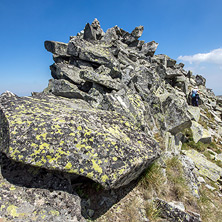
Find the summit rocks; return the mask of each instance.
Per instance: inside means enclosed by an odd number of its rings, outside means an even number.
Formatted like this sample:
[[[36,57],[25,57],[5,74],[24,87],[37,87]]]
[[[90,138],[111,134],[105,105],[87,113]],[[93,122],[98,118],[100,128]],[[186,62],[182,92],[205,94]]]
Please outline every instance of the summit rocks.
[[[36,97],[18,98],[20,97],[9,97],[6,95],[1,95],[1,103],[3,107],[1,111],[1,148],[3,153],[13,160],[34,166],[54,170],[62,171],[88,177],[103,185],[106,189],[117,188],[127,184],[139,176],[142,171],[155,159],[159,156],[157,143],[152,139],[148,138],[141,130],[134,126],[124,117],[114,112],[90,109],[84,111],[84,107],[75,109],[75,101],[71,102],[66,99],[60,99],[50,96],[40,98]],[[81,105],[79,102],[76,106]]]
[[[112,213],[110,221],[125,221],[120,219],[116,220],[129,206],[124,207],[123,190],[129,191],[129,187],[139,179],[141,174],[148,167],[152,168],[154,162],[158,164],[164,181],[163,193],[169,191],[168,195],[172,195],[169,199],[179,199],[178,194],[188,193],[178,190],[173,193],[173,189],[183,187],[183,185],[167,187],[172,185],[167,175],[170,161],[175,173],[180,178],[184,175],[188,189],[195,198],[200,198],[198,178],[204,176],[204,181],[221,183],[221,174],[222,170],[220,166],[222,137],[222,98],[215,96],[212,90],[206,88],[206,79],[200,75],[195,75],[190,71],[186,71],[183,64],[163,54],[155,55],[158,45],[155,41],[146,42],[141,40],[144,27],[138,26],[130,32],[124,30],[116,25],[104,32],[101,27],[99,22],[96,18],[91,24],[87,23],[83,30],[75,36],[71,36],[69,42],[65,43],[53,41],[45,41],[45,49],[52,54],[54,63],[50,67],[52,77],[49,81],[48,87],[41,93],[34,93],[29,97],[19,97],[9,92],[3,93],[0,97],[0,146],[1,154],[5,163],[3,172],[12,168],[13,173],[7,172],[4,176],[9,180],[6,184],[0,174],[0,186],[4,182],[4,193],[1,198],[8,192],[10,181],[15,181],[22,186],[29,186],[43,180],[47,186],[41,184],[36,188],[40,194],[34,196],[39,200],[28,200],[25,206],[29,206],[27,212],[34,218],[41,219],[42,211],[36,203],[41,203],[46,210],[43,216],[49,220],[60,221],[85,221],[81,216],[82,211],[85,218],[93,217],[97,218],[102,209],[106,211],[114,205],[113,209],[122,209],[116,213]],[[183,209],[172,208],[170,203],[158,196],[159,191],[155,191],[149,188],[145,190],[152,196],[151,201],[161,199],[158,205],[162,210],[161,216],[168,221],[175,221],[179,218],[188,221],[200,221],[199,212],[190,214],[186,210],[186,202],[179,202]],[[14,201],[13,196],[7,196],[7,203],[0,207],[0,215],[12,219],[21,219],[20,210],[25,211],[24,207],[20,208],[21,201]],[[76,186],[85,187],[89,180],[96,188],[104,187],[102,191],[95,194],[89,189],[93,196],[92,200],[81,199],[82,210],[80,214],[80,202],[75,191],[84,191]],[[147,200],[137,186],[132,192],[136,197],[139,207],[136,221],[148,221],[145,209]],[[192,107],[190,99],[191,91],[197,85],[200,91],[200,107]],[[12,176],[19,163],[29,180],[24,179],[22,184]],[[62,202],[63,206],[68,206],[71,210],[64,210],[59,204],[59,195],[65,196],[65,192],[69,192],[68,199],[72,196],[72,201],[77,203],[74,210],[67,199]],[[48,198],[38,199],[44,191],[39,191],[40,188],[54,189],[53,193],[56,197],[56,204],[52,201],[54,197],[50,193]],[[51,210],[56,208],[56,216],[52,220]],[[15,196],[27,196],[16,191]],[[107,221],[106,215],[100,220]],[[120,206],[114,206],[119,200]],[[178,163],[175,167],[175,158]],[[24,216],[23,221],[28,217]],[[204,147],[208,149],[203,151]],[[9,213],[13,212],[14,216]]]

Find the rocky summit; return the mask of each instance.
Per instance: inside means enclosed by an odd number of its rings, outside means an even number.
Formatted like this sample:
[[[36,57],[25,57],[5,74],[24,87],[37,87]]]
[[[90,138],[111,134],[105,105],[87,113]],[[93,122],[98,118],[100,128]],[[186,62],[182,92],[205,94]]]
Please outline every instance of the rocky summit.
[[[186,71],[183,64],[163,54],[155,55],[158,44],[154,41],[146,42],[140,39],[144,30],[143,26],[136,27],[131,33],[116,26],[104,32],[96,18],[91,24],[87,23],[84,29],[75,36],[71,36],[68,43],[52,41],[45,41],[45,49],[52,54],[54,62],[50,67],[52,77],[49,81],[48,87],[41,92],[33,92],[31,97],[19,97],[8,90],[0,96],[0,156],[1,160],[0,189],[0,220],[7,221],[148,221],[218,221],[222,214],[220,209],[222,193],[222,106],[221,97],[216,97],[211,89],[206,89],[206,79],[200,75],[195,75],[190,71]],[[191,106],[191,90],[198,85],[200,93],[199,107]]]

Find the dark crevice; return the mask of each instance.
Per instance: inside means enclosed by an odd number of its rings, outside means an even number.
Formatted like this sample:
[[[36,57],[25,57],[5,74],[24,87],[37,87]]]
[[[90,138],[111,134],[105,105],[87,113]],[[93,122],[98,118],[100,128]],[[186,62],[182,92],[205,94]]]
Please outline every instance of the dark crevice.
[[[2,175],[8,182],[17,186],[29,188],[35,188],[46,189],[51,192],[55,191],[63,191],[74,195],[78,194],[81,199],[81,213],[83,217],[87,218],[95,219],[99,217],[109,210],[112,206],[118,202],[132,190],[136,186],[137,182],[135,181],[131,182],[129,185],[116,189],[105,190],[101,185],[85,177],[74,174],[66,173],[58,171],[49,170],[32,166],[17,162],[8,158],[5,154],[1,153],[1,171]],[[94,212],[93,215],[89,215],[90,210]],[[59,196],[59,192],[57,193]]]

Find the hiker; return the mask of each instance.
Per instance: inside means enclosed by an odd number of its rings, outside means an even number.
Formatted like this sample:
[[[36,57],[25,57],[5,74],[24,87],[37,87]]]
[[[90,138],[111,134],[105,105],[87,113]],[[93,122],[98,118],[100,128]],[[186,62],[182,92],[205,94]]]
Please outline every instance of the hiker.
[[[198,108],[199,103],[198,105],[199,99],[199,90],[197,86],[192,90],[191,98],[192,96],[192,104],[193,106],[197,106]]]

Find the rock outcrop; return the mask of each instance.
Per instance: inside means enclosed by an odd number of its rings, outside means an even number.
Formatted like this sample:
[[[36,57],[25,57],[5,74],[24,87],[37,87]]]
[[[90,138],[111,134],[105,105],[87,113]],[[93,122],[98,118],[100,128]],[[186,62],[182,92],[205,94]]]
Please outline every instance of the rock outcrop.
[[[72,173],[89,178],[99,183],[108,189],[115,188],[128,184],[139,176],[143,170],[159,156],[157,143],[151,139],[137,127],[132,124],[127,118],[115,112],[106,111],[91,109],[86,110],[80,103],[71,102],[66,99],[58,99],[54,96],[40,97],[26,97],[20,98],[15,96],[9,97],[4,93],[0,99],[2,108],[1,113],[1,151],[13,160],[34,166],[54,170]],[[75,110],[75,106],[80,106],[76,109]]]
[[[33,93],[31,97],[19,97],[10,92],[6,92],[0,96],[0,148],[2,159],[2,176],[0,180],[3,191],[0,200],[6,197],[5,202],[0,205],[0,216],[15,219],[26,220],[29,213],[32,221],[48,220],[53,221],[85,221],[83,217],[96,219],[103,214],[116,203],[122,199],[123,190],[130,192],[132,185],[146,168],[150,166],[157,158],[164,180],[164,184],[170,184],[175,188],[176,184],[168,183],[168,159],[177,158],[181,165],[179,173],[183,173],[184,183],[193,197],[200,198],[199,187],[207,181],[221,183],[222,173],[221,162],[222,128],[222,98],[215,96],[212,90],[206,88],[206,79],[200,75],[193,75],[191,71],[186,71],[182,63],[177,64],[175,60],[166,55],[154,55],[158,45],[155,41],[147,42],[139,40],[144,30],[143,26],[136,27],[131,33],[115,26],[104,32],[101,27],[99,22],[96,18],[91,24],[87,23],[83,31],[71,37],[68,43],[45,41],[45,47],[47,51],[53,54],[54,63],[50,67],[52,77],[49,81],[48,87],[41,93]],[[162,192],[169,192],[173,196],[168,200],[162,200],[157,191],[153,192],[151,200],[157,203],[160,212],[159,216],[170,221],[201,221],[200,216],[192,216],[185,208],[181,209],[172,205],[172,198],[179,198],[179,185],[173,195],[172,187]],[[93,204],[80,195],[82,199],[81,204],[77,193],[82,194],[83,183],[78,181],[87,181],[97,187],[96,192],[102,187],[103,191],[96,198],[90,187],[87,193],[91,195]],[[9,172],[5,173],[5,166],[4,161],[9,164],[9,168],[17,164],[22,165],[22,171],[29,179],[20,181],[13,179]],[[200,107],[192,107],[190,97],[191,91],[194,86],[198,86],[201,92],[200,99]],[[143,221],[148,221],[145,208],[146,199],[141,201],[140,190],[134,190],[143,206],[136,220]],[[35,195],[31,192],[32,184],[36,184],[36,175],[43,185],[34,186]],[[70,205],[64,199],[60,208],[57,203],[60,196],[70,199]],[[15,202],[13,197],[7,195],[7,189],[13,191],[14,196],[20,197]],[[52,186],[49,180],[55,180],[58,185]],[[33,199],[27,200],[27,192],[31,195]],[[47,197],[39,200],[43,192]],[[71,205],[75,206],[71,211],[67,210]],[[51,201],[55,195],[56,205]],[[46,181],[40,178],[45,173]],[[26,186],[27,189],[21,189],[17,186]],[[10,182],[16,185],[16,192]],[[9,179],[6,184],[4,177]],[[52,195],[48,190],[54,190]],[[42,192],[41,187],[47,190]],[[210,185],[206,184],[209,190]]]

